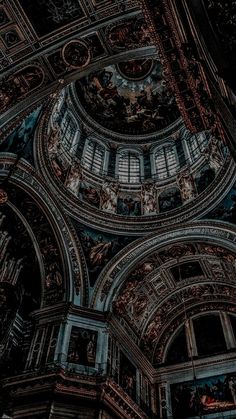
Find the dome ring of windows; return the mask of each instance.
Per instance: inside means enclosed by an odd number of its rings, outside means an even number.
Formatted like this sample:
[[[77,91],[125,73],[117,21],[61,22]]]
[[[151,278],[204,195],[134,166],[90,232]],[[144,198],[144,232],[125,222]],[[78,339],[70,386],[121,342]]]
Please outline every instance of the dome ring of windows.
[[[69,92],[60,95],[59,100],[51,104],[51,111],[41,121],[37,144],[39,160],[38,164],[45,176],[53,177],[55,187],[64,203],[73,213],[78,214],[77,208],[91,218],[91,206],[96,214],[96,225],[108,222],[106,215],[110,216],[110,226],[113,230],[127,224],[131,230],[136,231],[136,218],[139,218],[141,230],[146,223],[155,224],[156,228],[174,223],[176,219],[180,220],[182,215],[184,220],[200,215],[207,206],[202,204],[202,200],[209,203],[209,209],[222,199],[222,192],[228,190],[233,183],[233,174],[234,164],[230,158],[226,147],[208,132],[203,132],[193,135],[183,125],[174,135],[168,136],[164,139],[153,142],[151,146],[127,144],[123,145],[115,143],[108,137],[102,136],[92,131],[83,123],[79,119],[71,103]],[[39,137],[45,139],[40,142]]]

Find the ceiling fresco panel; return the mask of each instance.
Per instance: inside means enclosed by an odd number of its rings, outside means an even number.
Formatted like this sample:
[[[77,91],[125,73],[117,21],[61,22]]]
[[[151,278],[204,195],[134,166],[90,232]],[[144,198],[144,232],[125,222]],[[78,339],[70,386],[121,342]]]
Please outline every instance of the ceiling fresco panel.
[[[32,24],[38,36],[41,37],[61,28],[66,25],[74,21],[79,19],[85,15],[79,1],[77,0],[33,0],[35,1],[27,0],[18,0],[25,13]]]

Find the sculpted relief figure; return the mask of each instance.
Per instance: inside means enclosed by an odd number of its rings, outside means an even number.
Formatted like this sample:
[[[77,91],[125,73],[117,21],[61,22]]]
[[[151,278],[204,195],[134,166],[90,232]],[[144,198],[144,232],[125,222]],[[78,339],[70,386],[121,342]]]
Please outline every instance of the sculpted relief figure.
[[[181,192],[181,194],[183,201],[188,201],[192,199],[196,196],[196,190],[193,177],[189,170],[190,169],[187,169],[177,175],[177,182]]]
[[[12,105],[18,102],[22,97],[26,95],[31,91],[41,86],[44,80],[45,75],[44,71],[40,66],[27,66],[14,74],[7,77],[3,79],[0,83],[0,111],[3,112]]]
[[[223,153],[222,152],[220,148],[219,142],[216,137],[212,136],[208,146],[206,150],[206,156],[209,163],[209,166],[216,172],[219,170],[222,165],[224,161]]]
[[[55,158],[58,153],[60,136],[60,128],[57,124],[56,127],[51,130],[48,140],[48,151],[51,158]]]
[[[80,181],[82,176],[82,173],[81,168],[78,164],[71,167],[70,171],[66,180],[65,183],[66,188],[76,196],[78,196],[79,192]]]
[[[101,193],[101,200],[100,204],[102,210],[107,211],[114,213],[116,213],[117,209],[118,192],[119,186],[116,182],[110,182],[106,181],[102,186]]]
[[[141,193],[142,201],[143,215],[153,214],[157,212],[157,202],[156,189],[154,184],[150,183],[148,184],[146,184],[142,185],[142,191]]]

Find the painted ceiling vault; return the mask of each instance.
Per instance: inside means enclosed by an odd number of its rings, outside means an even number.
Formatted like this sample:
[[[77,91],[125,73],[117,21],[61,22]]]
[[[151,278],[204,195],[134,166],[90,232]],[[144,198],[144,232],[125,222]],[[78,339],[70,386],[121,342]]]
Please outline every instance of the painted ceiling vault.
[[[4,0],[0,2],[0,416],[15,419],[79,418],[88,419],[175,419],[235,417],[236,407],[236,153],[235,47],[235,7],[226,0],[224,8],[218,1],[181,0]]]

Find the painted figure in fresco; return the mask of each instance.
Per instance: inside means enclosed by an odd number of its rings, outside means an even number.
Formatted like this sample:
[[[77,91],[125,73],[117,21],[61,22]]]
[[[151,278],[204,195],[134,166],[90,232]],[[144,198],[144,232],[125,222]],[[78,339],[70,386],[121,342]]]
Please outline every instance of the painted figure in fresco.
[[[154,341],[158,336],[158,331],[162,324],[162,320],[160,315],[158,314],[149,324],[146,331],[145,336],[145,341],[150,342]]]
[[[71,167],[70,171],[65,183],[65,187],[76,196],[78,196],[80,183],[81,178],[82,174],[81,172],[81,168],[79,165],[75,165]]]
[[[234,404],[236,404],[236,389],[235,378],[232,376],[231,376],[228,382],[228,386],[233,400]]]
[[[81,68],[89,64],[90,58],[90,53],[88,48],[86,44],[83,42],[77,40],[73,40],[71,41],[70,41],[64,46],[62,54],[65,63],[73,68]]]
[[[62,276],[59,270],[59,268],[57,262],[52,262],[48,267],[48,271],[47,273],[45,283],[46,281],[46,287],[48,288],[61,287],[63,280],[62,281]]]
[[[81,199],[98,208],[100,203],[100,196],[97,190],[92,186],[82,181],[81,181],[79,189],[79,195],[80,199]]]
[[[107,35],[109,43],[114,50],[118,50],[129,49],[139,46],[146,45],[150,42],[150,33],[149,29],[143,19],[139,19],[135,18],[136,19],[129,20],[125,22],[120,23],[108,29]]]
[[[147,215],[149,214],[156,213],[157,207],[157,202],[156,189],[154,184],[145,184],[143,185],[142,186],[142,190],[141,195],[142,199],[143,215]]]
[[[35,128],[37,122],[40,114],[41,106],[35,110],[28,116],[24,119],[20,126],[15,129],[0,145],[0,152],[9,152],[17,154],[19,153],[26,159],[30,157],[31,153],[33,139],[33,135]]]
[[[215,138],[217,137],[212,136],[208,146],[205,151],[205,154],[207,158],[210,168],[214,170],[216,172],[219,170],[222,165],[224,161],[224,157],[222,152],[220,148],[219,141]]]
[[[223,412],[235,409],[236,404],[235,373],[224,375],[197,380],[193,383],[192,381],[178,384],[173,384],[171,387],[172,401],[172,411],[174,419],[180,419],[190,417],[202,416],[207,414],[221,412],[223,417]]]
[[[143,69],[144,73],[144,79],[135,82],[121,73],[118,67],[114,66],[110,66],[91,74],[87,77],[80,80],[76,85],[79,99],[87,111],[101,124],[115,131],[123,133],[140,134],[140,132],[152,132],[166,126],[178,117],[178,110],[174,98],[163,79],[162,72],[159,61],[155,61],[153,66],[150,62],[151,73],[145,77],[145,68]],[[132,68],[136,66],[140,67],[140,60],[134,60],[131,62],[123,63],[123,69],[132,64]],[[143,73],[139,68],[139,74]]]
[[[118,184],[113,182],[105,182],[102,186],[101,193],[101,209],[105,211],[110,211],[108,212],[116,213],[117,208],[117,204]]]
[[[55,128],[52,128],[48,140],[48,149],[49,155],[51,158],[55,158],[58,153],[60,145],[59,143],[60,139],[60,129],[59,125],[56,124]]]
[[[68,352],[68,361],[74,363],[90,366],[95,366],[96,351],[97,337],[97,332],[88,330],[82,328],[74,327],[73,325],[71,335]]]
[[[92,335],[87,345],[86,352],[87,350],[87,359],[89,363],[94,363],[95,361],[96,352],[95,341],[95,335]]]
[[[36,66],[28,66],[23,69],[19,71],[12,76],[7,77],[0,82],[0,111],[2,112],[6,110],[11,104],[15,104],[21,97],[26,95],[29,92],[40,86],[43,82],[44,78],[44,72],[40,67]]]
[[[147,306],[148,301],[146,296],[141,295],[134,301],[133,306],[133,311],[135,315],[136,316],[138,317],[142,315],[145,310]]]
[[[118,197],[117,208],[117,213],[119,214],[132,216],[136,216],[141,215],[141,203],[140,198],[139,198],[135,196],[127,195],[123,195]]]
[[[113,308],[116,313],[121,314],[127,311],[128,305],[131,302],[135,299],[136,295],[135,291],[139,283],[138,281],[127,281],[124,288],[120,294],[117,299],[113,304]]]
[[[34,28],[39,36],[43,36],[83,16],[83,11],[80,4],[77,0],[33,0],[35,1],[27,0],[20,0],[21,5],[33,25]]]
[[[177,175],[177,182],[180,188],[182,198],[184,202],[188,201],[196,197],[196,190],[193,178],[189,170],[190,169],[187,169]]]
[[[95,266],[102,265],[106,259],[108,255],[111,250],[112,246],[112,242],[103,242],[101,239],[101,242],[97,241],[97,243],[92,246],[89,254],[89,258],[91,265],[91,266]]]
[[[89,261],[90,268],[95,268],[101,266],[103,266],[106,261],[110,259],[109,258],[111,252],[112,246],[112,242],[110,241],[105,241],[105,239],[100,235],[99,235],[95,238],[88,234],[85,234],[82,238],[83,242],[83,246],[84,248]]]
[[[188,256],[193,255],[197,252],[196,251],[195,247],[191,244],[176,244],[178,245],[171,246],[164,250],[159,253],[159,256],[164,262],[171,259],[178,259],[184,256]]]
[[[140,80],[148,76],[152,70],[154,64],[153,60],[144,58],[144,59],[131,60],[117,64],[118,71],[119,71],[121,75],[128,79],[133,80]]]
[[[159,211],[162,212],[169,211],[179,207],[182,205],[182,200],[180,191],[177,187],[173,187],[167,189],[162,192],[161,193],[158,198],[159,206]]]

